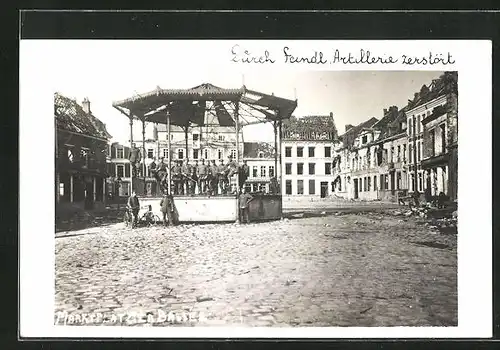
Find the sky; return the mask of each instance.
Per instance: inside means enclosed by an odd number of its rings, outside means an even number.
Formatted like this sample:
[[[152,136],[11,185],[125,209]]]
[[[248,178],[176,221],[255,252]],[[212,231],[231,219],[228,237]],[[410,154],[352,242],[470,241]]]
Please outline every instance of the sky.
[[[226,88],[240,88],[243,84],[249,89],[290,99],[298,99],[298,106],[294,114],[299,117],[309,115],[327,115],[332,112],[339,133],[343,133],[347,124],[358,124],[372,117],[381,118],[384,108],[394,105],[402,108],[413,95],[424,84],[428,84],[442,73],[438,71],[335,71],[266,69],[261,67],[243,70],[226,65],[208,66],[203,64],[203,60],[199,60],[200,64],[181,64],[182,60],[176,59],[174,64],[169,63],[169,47],[140,42],[128,45],[112,41],[67,41],[57,43],[57,55],[51,56],[49,64],[54,71],[52,85],[56,91],[68,97],[76,99],[80,103],[86,96],[90,100],[92,113],[104,122],[114,141],[125,142],[129,137],[129,126],[127,118],[111,106],[112,102],[154,90],[158,86],[165,89],[188,88],[207,83]],[[244,127],[244,141],[273,141],[272,127],[268,124]],[[139,122],[135,124],[134,131],[134,139],[142,139]],[[148,126],[146,134],[151,135],[152,126]],[[175,52],[179,52],[178,46]]]

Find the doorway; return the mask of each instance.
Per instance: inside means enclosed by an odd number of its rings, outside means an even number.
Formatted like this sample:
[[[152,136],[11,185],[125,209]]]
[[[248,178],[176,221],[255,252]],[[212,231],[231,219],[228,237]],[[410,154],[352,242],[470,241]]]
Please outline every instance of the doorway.
[[[325,198],[327,196],[328,190],[328,182],[321,182],[320,185],[320,196],[321,198]]]
[[[359,192],[358,185],[358,179],[354,179],[354,199],[358,199],[358,190]]]

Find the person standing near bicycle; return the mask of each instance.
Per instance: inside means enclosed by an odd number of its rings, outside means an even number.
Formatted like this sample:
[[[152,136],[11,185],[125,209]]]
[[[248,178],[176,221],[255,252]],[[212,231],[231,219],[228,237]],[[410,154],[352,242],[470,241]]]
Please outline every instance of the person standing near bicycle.
[[[133,221],[132,226],[135,226],[138,222],[138,217],[140,205],[139,200],[137,197],[135,190],[133,190],[130,197],[128,198],[127,205],[127,209],[130,210],[133,216]]]
[[[166,226],[173,226],[174,222],[173,218],[174,214],[173,197],[166,192],[165,193],[160,203],[161,210],[163,215],[163,224]]]

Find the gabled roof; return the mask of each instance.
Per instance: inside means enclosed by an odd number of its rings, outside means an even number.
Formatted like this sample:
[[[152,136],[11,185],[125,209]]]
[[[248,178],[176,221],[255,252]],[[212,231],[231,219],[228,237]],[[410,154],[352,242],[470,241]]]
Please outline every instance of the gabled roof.
[[[244,158],[259,158],[259,153],[262,152],[263,158],[273,158],[274,156],[274,148],[270,143],[262,142],[245,142],[244,144],[243,155]]]
[[[377,118],[373,117],[368,120],[359,124],[356,126],[354,126],[345,132],[343,135],[339,136],[339,139],[341,139],[344,148],[351,148],[353,145],[356,138],[364,128],[371,128],[379,121]]]
[[[282,126],[283,139],[292,140],[335,140],[338,136],[338,132],[332,115],[314,115],[310,116],[305,116],[301,118],[292,117],[284,122]]]
[[[111,138],[111,136],[107,131],[104,123],[90,113],[86,113],[83,109],[77,102],[58,93],[54,93],[54,115],[56,122],[57,129],[64,130],[107,140]]]

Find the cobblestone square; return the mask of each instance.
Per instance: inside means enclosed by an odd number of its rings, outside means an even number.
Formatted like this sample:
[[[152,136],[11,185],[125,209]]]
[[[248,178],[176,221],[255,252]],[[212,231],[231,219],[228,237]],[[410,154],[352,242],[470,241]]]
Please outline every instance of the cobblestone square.
[[[170,228],[162,227],[127,229],[121,223],[90,230],[76,231],[66,237],[56,237],[55,324],[84,325],[173,326],[326,326],[457,326],[457,269],[456,236],[435,232],[417,222],[415,218],[398,217],[385,213],[342,213],[338,212],[312,217],[305,216],[278,221],[245,225],[227,224],[186,225]]]

